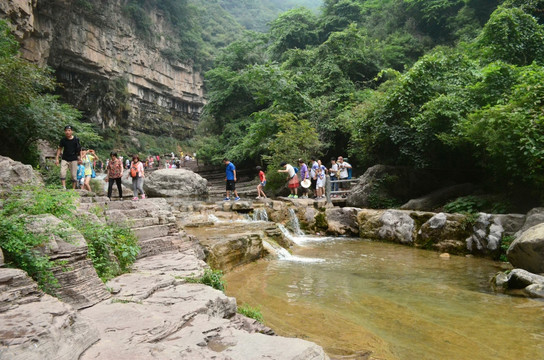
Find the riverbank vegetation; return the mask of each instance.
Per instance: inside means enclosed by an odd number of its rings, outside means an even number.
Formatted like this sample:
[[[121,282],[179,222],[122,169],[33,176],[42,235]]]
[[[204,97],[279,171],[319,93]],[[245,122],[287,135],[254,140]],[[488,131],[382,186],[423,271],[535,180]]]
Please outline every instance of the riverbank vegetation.
[[[449,169],[460,173],[475,174],[493,189],[526,188],[541,196],[544,183],[543,91],[544,31],[541,1],[444,1],[392,0],[386,1],[326,0],[320,15],[303,8],[287,11],[271,22],[267,34],[248,34],[226,47],[216,60],[214,68],[206,73],[209,101],[204,111],[199,140],[199,156],[211,162],[218,162],[225,154],[239,164],[253,164],[265,161],[274,166],[278,158],[293,162],[299,155],[276,152],[274,144],[311,148],[314,155],[349,155],[351,163],[362,169],[377,163],[435,169]],[[292,135],[282,130],[280,119],[293,120]],[[309,133],[299,131],[310,123]],[[298,138],[294,145],[285,138]]]
[[[38,284],[42,290],[50,294],[54,294],[58,284],[53,272],[59,268],[63,271],[70,271],[65,262],[50,260],[47,249],[51,234],[31,227],[36,216],[51,214],[64,222],[69,228],[59,226],[48,230],[68,243],[73,236],[66,236],[77,230],[84,237],[88,246],[88,257],[92,262],[97,274],[104,282],[116,276],[129,271],[138,254],[139,250],[137,239],[130,229],[122,226],[110,225],[97,220],[92,216],[77,213],[76,204],[79,195],[75,192],[62,190],[58,188],[28,185],[3,194],[0,212],[0,247],[5,257],[6,265],[16,267],[25,270]]]

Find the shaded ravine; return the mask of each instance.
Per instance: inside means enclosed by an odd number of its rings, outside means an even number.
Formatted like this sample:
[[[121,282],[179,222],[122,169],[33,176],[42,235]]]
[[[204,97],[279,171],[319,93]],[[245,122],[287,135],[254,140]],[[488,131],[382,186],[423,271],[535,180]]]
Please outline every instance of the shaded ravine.
[[[261,307],[266,323],[281,335],[300,337],[321,344],[332,358],[421,359],[544,359],[544,301],[493,294],[488,281],[499,270],[497,262],[478,258],[453,257],[448,260],[439,258],[437,253],[391,244],[372,242],[359,239],[307,237],[288,234],[297,245],[290,256],[284,256],[277,260],[262,261],[244,266],[227,274],[227,295],[236,297],[239,302]]]

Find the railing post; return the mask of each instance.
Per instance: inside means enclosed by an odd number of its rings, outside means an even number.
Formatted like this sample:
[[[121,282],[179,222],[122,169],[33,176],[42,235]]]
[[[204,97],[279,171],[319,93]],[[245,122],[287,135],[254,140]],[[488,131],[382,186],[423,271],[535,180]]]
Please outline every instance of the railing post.
[[[327,174],[326,176],[325,187],[325,192],[326,196],[327,204],[331,204],[331,184],[330,175]]]

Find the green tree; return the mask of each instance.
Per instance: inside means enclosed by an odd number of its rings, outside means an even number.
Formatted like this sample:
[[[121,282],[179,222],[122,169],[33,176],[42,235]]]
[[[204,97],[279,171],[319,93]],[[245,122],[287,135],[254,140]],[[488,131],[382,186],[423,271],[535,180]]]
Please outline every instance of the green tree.
[[[28,163],[37,164],[36,142],[41,139],[45,140],[56,146],[62,134],[63,127],[67,124],[73,125],[81,139],[88,142],[94,142],[99,138],[89,124],[79,123],[80,113],[70,106],[60,102],[58,97],[50,94],[56,85],[49,69],[43,69],[19,57],[18,44],[15,39],[10,33],[8,24],[4,21],[0,21],[0,154]]]
[[[519,8],[507,8],[501,7],[492,14],[490,19],[483,29],[483,31],[477,43],[484,48],[486,57],[492,61],[499,60],[518,65],[526,65],[530,64],[535,60],[543,61],[544,52],[544,29],[533,16],[529,15]]]

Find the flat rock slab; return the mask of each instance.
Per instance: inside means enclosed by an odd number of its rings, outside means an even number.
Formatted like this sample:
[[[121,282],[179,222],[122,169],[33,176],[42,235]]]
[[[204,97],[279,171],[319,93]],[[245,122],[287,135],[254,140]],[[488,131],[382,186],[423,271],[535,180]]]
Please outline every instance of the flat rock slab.
[[[2,269],[0,271],[0,358],[14,360],[23,359],[27,360],[60,359],[78,359],[83,352],[99,339],[99,333],[86,318],[76,311],[73,307],[39,291],[35,282],[28,277],[24,271],[16,269]]]
[[[197,276],[201,275],[204,270],[207,266],[205,262],[197,258],[197,256],[190,251],[185,252],[177,252],[165,253],[140,259],[135,262],[133,266],[133,272],[143,274],[164,275],[168,275],[174,278],[178,277]]]

